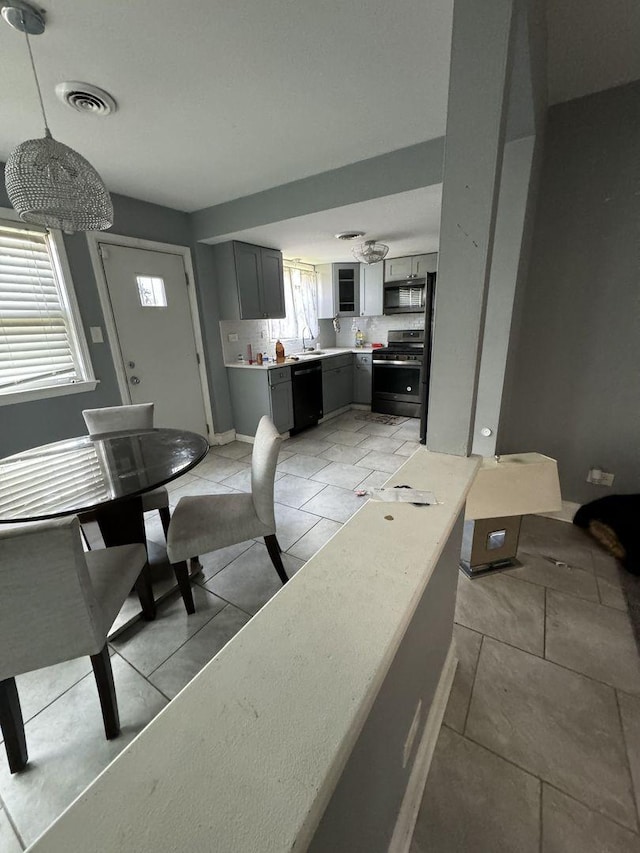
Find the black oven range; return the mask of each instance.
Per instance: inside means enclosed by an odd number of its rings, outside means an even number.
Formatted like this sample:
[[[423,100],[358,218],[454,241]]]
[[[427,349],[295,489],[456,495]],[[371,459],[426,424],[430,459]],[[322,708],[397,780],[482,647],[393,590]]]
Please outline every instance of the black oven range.
[[[388,346],[374,350],[373,354],[372,405],[372,412],[389,414],[408,417],[420,417],[421,389],[420,379],[425,350],[425,333],[423,329],[389,331]]]

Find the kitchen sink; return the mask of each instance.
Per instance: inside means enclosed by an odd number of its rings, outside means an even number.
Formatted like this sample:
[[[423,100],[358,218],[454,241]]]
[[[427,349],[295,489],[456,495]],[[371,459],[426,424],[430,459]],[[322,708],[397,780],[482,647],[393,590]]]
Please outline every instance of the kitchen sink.
[[[313,357],[324,354],[324,350],[316,349],[312,351],[299,352],[291,354],[297,358],[306,357]]]

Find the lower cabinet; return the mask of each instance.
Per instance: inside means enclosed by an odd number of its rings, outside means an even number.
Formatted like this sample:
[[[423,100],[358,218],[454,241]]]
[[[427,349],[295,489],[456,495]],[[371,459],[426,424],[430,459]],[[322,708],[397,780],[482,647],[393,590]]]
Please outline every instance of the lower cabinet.
[[[293,404],[292,385],[292,381],[287,381],[271,386],[271,417],[279,433],[283,433],[293,429],[294,423],[294,413]]]
[[[355,354],[354,369],[353,396],[353,402],[357,403],[370,405],[372,400],[372,354]]]
[[[353,400],[353,357],[350,353],[323,360],[323,403],[324,415],[343,407],[348,406]]]
[[[261,417],[268,414],[281,434],[293,429],[293,399],[290,367],[269,369],[228,368],[228,375],[234,426],[237,433],[243,436],[254,436]]]

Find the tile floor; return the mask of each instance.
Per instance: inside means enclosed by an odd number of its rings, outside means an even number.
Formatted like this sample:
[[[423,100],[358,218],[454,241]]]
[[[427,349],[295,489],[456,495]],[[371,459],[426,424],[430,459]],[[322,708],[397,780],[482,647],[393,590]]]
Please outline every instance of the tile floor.
[[[638,806],[640,802],[640,660],[627,610],[638,601],[638,583],[579,529],[560,521],[529,516],[524,520],[519,556],[523,568],[470,580],[460,573],[455,632],[459,662],[413,838],[412,853],[535,853],[640,853]]]
[[[640,667],[626,608],[638,607],[640,592],[630,593],[628,576],[582,532],[562,522],[532,516],[525,519],[521,541],[522,568],[472,581],[460,576],[455,632],[459,663],[412,844],[412,853],[534,853],[640,853],[637,812],[640,799]],[[203,557],[204,569],[195,586],[197,613],[187,619],[181,600],[173,594],[160,607],[156,623],[132,625],[111,644],[123,728],[120,739],[105,741],[89,660],[77,660],[18,678],[31,761],[27,772],[11,777],[0,748],[0,852],[15,853],[29,844],[212,657],[281,588],[262,543],[250,541]],[[281,450],[276,486],[278,533],[288,570],[293,574],[331,537],[360,505],[354,486],[379,487],[417,446],[417,423],[410,420],[395,428],[359,421],[353,411],[287,441]],[[248,490],[251,446],[236,442],[213,450],[199,467],[169,487],[173,506],[182,494]],[[160,521],[150,513],[147,525],[151,558],[160,577],[168,572]]]
[[[25,720],[30,763],[25,773],[9,775],[4,750],[0,745],[0,853],[12,853],[29,845],[100,772],[249,620],[281,587],[262,542],[247,542],[202,557],[203,570],[194,587],[197,613],[187,618],[181,599],[174,593],[160,606],[155,623],[135,623],[111,642],[112,658],[122,726],[122,736],[111,742],[105,741],[90,661],[82,659],[21,676],[17,679]],[[395,428],[358,419],[355,411],[334,418],[285,442],[280,453],[275,488],[278,536],[286,569],[293,575],[342,525],[363,503],[353,492],[355,486],[379,487],[418,446],[418,421],[406,419]],[[251,444],[236,442],[213,449],[197,468],[168,487],[173,507],[183,494],[249,491]],[[164,537],[157,513],[149,513],[146,520],[150,559],[157,577],[156,588],[173,583],[164,548]],[[135,596],[124,608],[120,621],[126,622],[137,608]]]

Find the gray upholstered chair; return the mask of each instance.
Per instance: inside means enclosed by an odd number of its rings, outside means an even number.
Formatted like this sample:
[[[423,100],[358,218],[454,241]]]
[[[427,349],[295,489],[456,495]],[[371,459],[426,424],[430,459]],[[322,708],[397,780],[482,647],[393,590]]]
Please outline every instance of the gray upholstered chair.
[[[277,540],[274,510],[274,483],[277,460],[281,442],[278,432],[269,418],[264,416],[259,423],[253,447],[251,475],[252,493],[186,496],[180,499],[172,517],[167,540],[167,553],[176,573],[188,613],[195,610],[186,561],[200,555],[254,538],[263,537],[270,557],[283,584],[288,580],[281,558],[281,550]]]
[[[153,428],[154,410],[154,403],[127,405],[84,410],[82,413],[88,430],[91,436],[105,433]],[[141,495],[143,512],[158,510],[165,535],[167,536],[170,519],[169,501],[167,488],[161,487],[145,493]]]
[[[141,602],[153,600],[149,586],[146,551],[143,544],[125,545],[85,553],[81,544],[79,519],[72,516],[61,519],[31,524],[0,531],[0,720],[10,771],[14,773],[25,768],[28,758],[24,728],[15,676],[88,654],[93,666],[107,739],[115,738],[120,732],[119,716],[106,635],[135,583]],[[152,619],[156,613],[143,605],[145,618]]]

